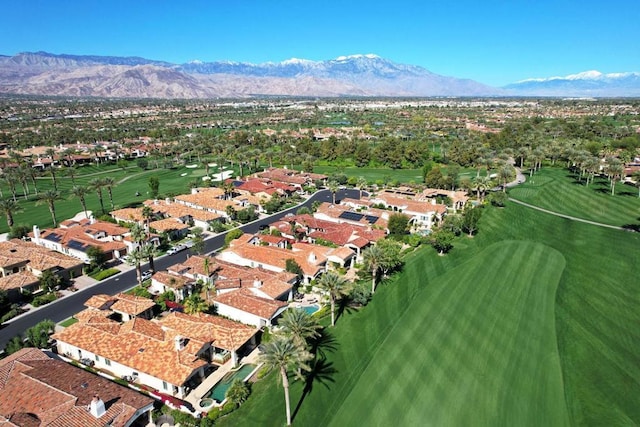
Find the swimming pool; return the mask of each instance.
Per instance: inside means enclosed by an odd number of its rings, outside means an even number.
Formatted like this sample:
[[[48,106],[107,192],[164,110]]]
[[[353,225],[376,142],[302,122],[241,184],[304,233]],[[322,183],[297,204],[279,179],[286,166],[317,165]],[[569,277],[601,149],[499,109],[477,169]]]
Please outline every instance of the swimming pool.
[[[227,373],[208,393],[205,397],[213,399],[219,403],[224,401],[226,392],[235,379],[246,380],[249,375],[256,369],[256,365],[250,364],[246,364],[241,366],[238,370]]]
[[[320,306],[318,305],[308,305],[306,306],[302,306],[298,308],[305,310],[309,315],[312,315],[320,309]]]

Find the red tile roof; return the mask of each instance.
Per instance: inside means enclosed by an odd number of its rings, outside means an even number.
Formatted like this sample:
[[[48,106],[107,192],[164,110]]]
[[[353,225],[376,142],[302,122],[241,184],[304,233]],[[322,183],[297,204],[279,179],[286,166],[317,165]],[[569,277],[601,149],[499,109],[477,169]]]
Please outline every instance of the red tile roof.
[[[152,409],[153,399],[84,370],[46,356],[41,350],[30,348],[19,351],[0,361],[0,415],[16,425],[27,426],[31,425],[57,427],[102,427],[108,424],[115,427],[121,427],[129,424],[138,410]],[[99,418],[95,418],[86,408],[94,395],[98,395],[105,402],[106,412]]]

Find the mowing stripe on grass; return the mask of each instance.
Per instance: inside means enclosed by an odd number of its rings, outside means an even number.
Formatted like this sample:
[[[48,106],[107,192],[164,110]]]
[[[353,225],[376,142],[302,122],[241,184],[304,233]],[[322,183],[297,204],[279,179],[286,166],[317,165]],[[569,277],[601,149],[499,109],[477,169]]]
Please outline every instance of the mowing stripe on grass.
[[[568,425],[568,417],[564,400],[562,378],[555,335],[555,292],[565,264],[564,258],[559,252],[540,244],[512,241],[489,247],[459,269],[450,272],[421,291],[386,337],[349,395],[341,404],[329,425]]]

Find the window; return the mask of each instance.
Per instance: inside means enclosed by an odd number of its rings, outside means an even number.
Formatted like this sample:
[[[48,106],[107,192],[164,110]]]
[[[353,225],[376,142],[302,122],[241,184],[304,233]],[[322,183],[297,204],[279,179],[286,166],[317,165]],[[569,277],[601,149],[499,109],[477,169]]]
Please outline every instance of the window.
[[[163,386],[163,388],[164,390],[168,390],[168,386],[166,382],[164,380],[162,384]]]
[[[98,363],[99,361],[100,360],[98,355],[95,355],[95,359]]]
[[[110,360],[105,358],[105,365],[107,366],[111,366],[111,362]]]

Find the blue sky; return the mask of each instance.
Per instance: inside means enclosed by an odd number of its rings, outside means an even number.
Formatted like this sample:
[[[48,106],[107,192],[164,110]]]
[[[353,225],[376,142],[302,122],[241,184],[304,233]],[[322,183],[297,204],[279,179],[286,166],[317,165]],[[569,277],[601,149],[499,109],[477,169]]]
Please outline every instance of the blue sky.
[[[608,72],[640,71],[640,0],[583,1],[571,0],[495,0],[352,1],[334,2],[311,0],[282,1],[228,0],[193,1],[187,0],[76,0],[4,0],[0,17],[0,54],[11,55],[25,51],[44,51],[55,53],[136,56],[179,63],[197,59],[204,61],[227,60],[258,63],[285,60],[293,57],[317,60],[331,59],[342,55],[374,53],[396,62],[422,66],[435,73],[473,79],[489,85],[499,86],[531,77],[546,77],[571,74],[589,70]]]

